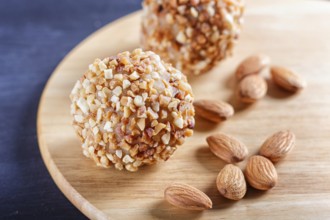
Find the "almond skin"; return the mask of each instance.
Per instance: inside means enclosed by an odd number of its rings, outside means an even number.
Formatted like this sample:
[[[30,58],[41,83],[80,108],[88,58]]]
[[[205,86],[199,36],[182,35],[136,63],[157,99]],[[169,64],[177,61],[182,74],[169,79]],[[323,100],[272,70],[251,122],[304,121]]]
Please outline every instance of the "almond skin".
[[[239,83],[238,88],[238,95],[241,101],[245,103],[252,103],[262,98],[266,95],[268,87],[266,82],[265,79],[258,75],[251,75],[246,77]]]
[[[265,67],[269,66],[270,62],[270,58],[267,56],[263,54],[257,54],[248,57],[241,62],[238,67],[235,74],[237,79],[240,80],[249,75],[255,74],[259,74]]]
[[[290,131],[279,131],[268,138],[263,144],[260,149],[259,154],[269,159],[273,162],[277,162],[283,158],[294,148],[295,144],[295,135]]]
[[[253,187],[260,190],[268,190],[274,187],[277,183],[278,177],[277,172],[274,166],[271,161],[264,157],[263,156],[255,155],[256,156],[251,156],[248,161],[247,164],[245,172],[245,176],[249,184]]]
[[[207,137],[206,140],[212,153],[213,153],[218,157],[228,163],[236,163],[244,160],[248,154],[248,150],[246,146],[238,140],[233,137],[227,135],[223,133],[217,133]]]
[[[196,113],[196,114],[205,119],[216,123],[226,120],[234,114],[234,110],[232,106],[226,102],[214,100],[198,100],[194,102],[194,105]]]
[[[218,190],[220,194],[229,199],[234,200],[239,200],[243,198],[246,193],[247,188],[246,187],[246,183],[243,172],[242,172],[240,168],[236,166],[231,164],[227,164],[220,172],[217,177],[216,181],[216,185]]]
[[[167,201],[171,204],[175,206],[183,209],[192,210],[197,210],[201,211],[202,210],[211,209],[212,207],[212,202],[208,196],[206,194],[199,190],[189,185],[180,183],[173,183],[165,189],[164,196]]]
[[[292,71],[286,68],[277,66],[273,66],[272,68],[271,66],[271,72],[272,78],[275,84],[284,89],[291,92],[296,92],[306,87],[306,82],[303,78]]]

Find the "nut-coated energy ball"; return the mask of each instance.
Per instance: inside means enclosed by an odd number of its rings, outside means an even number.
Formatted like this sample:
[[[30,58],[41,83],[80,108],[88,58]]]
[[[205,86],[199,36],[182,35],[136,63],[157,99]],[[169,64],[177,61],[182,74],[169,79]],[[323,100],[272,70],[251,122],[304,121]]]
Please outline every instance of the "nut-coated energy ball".
[[[240,33],[244,8],[243,0],[148,0],[144,0],[143,5],[142,32],[142,44],[144,48],[156,52],[164,60],[171,63],[185,74],[199,74],[204,73],[211,69],[221,60],[231,54],[233,47],[236,43]]]
[[[173,153],[179,145],[183,144],[185,139],[193,134],[194,120],[193,96],[191,87],[187,81],[186,76],[169,64],[163,62],[158,55],[149,51],[144,52],[140,49],[136,49],[132,52],[124,52],[112,57],[101,60],[97,59],[90,65],[89,69],[75,85],[70,96],[72,102],[71,107],[71,113],[73,117],[73,125],[75,130],[82,142],[83,154],[93,159],[98,166],[109,167],[113,164],[119,170],[126,169],[130,171],[135,171],[144,164],[152,164],[161,160],[167,160]]]

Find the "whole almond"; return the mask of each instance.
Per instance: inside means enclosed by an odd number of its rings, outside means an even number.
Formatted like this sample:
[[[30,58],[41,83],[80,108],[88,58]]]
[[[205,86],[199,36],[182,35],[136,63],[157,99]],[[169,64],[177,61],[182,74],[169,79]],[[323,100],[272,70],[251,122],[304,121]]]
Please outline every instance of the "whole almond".
[[[247,157],[248,151],[247,147],[241,142],[233,137],[230,136],[223,133],[217,133],[210,136],[208,136],[206,140],[208,144],[210,149],[215,155],[223,160],[228,163],[236,163],[242,161]]]
[[[235,74],[237,79],[240,80],[249,75],[256,74],[260,73],[261,71],[262,70],[270,64],[270,58],[267,56],[263,54],[257,54],[248,57],[241,62],[238,67]]]
[[[246,77],[239,83],[238,88],[238,95],[241,101],[245,103],[252,103],[262,98],[266,95],[267,91],[267,84],[265,80],[265,79],[258,75],[251,75]]]
[[[189,185],[180,183],[173,183],[165,189],[164,196],[167,201],[171,204],[175,206],[183,209],[194,210],[202,210],[211,209],[212,207],[212,202],[208,196],[206,194],[199,190]]]
[[[283,158],[292,150],[295,145],[295,135],[290,131],[279,131],[268,138],[263,144],[260,149],[259,154],[269,159],[273,162],[276,162]]]
[[[242,172],[240,168],[236,166],[231,164],[227,164],[220,172],[217,177],[216,181],[216,185],[218,190],[220,194],[229,199],[234,200],[239,200],[243,198],[246,193],[246,183],[243,172]]]
[[[286,68],[277,66],[273,66],[272,68],[271,66],[271,73],[273,81],[280,87],[288,91],[292,92],[296,92],[306,87],[306,82],[303,78],[292,71]]]
[[[260,190],[268,190],[274,187],[277,183],[278,178],[276,169],[275,168],[271,161],[264,157],[263,156],[255,155],[256,156],[251,156],[248,161],[247,164],[245,172],[245,176],[249,184],[253,187]]]
[[[234,115],[234,110],[232,106],[226,102],[214,100],[198,100],[194,102],[194,105],[196,113],[196,114],[203,118],[216,123],[217,123],[225,120]]]

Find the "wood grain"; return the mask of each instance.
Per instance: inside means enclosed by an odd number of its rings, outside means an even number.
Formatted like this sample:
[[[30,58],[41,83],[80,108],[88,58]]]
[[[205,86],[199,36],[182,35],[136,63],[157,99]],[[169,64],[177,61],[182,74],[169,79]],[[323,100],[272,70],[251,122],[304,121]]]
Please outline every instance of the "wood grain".
[[[40,149],[45,163],[55,182],[71,202],[91,219],[238,219],[291,219],[299,217],[305,219],[324,219],[330,215],[330,139],[330,61],[330,4],[325,1],[273,1],[257,0],[248,2],[244,30],[233,57],[229,58],[208,74],[198,77],[188,77],[197,99],[210,97],[231,102],[235,106],[236,115],[228,121],[217,126],[198,118],[194,136],[186,141],[177,151],[169,161],[153,166],[145,167],[136,173],[124,172],[96,167],[94,163],[82,155],[80,144],[73,131],[69,111],[70,102],[68,96],[75,82],[84,72],[88,65],[97,57],[104,57],[138,47],[140,13],[135,13],[103,28],[82,42],[62,61],[54,72],[45,89],[40,104],[38,116],[38,135]],[[249,188],[246,197],[237,203],[220,197],[215,184],[216,175],[225,164],[208,150],[205,138],[209,134],[220,130],[236,137],[247,145],[251,154],[256,153],[263,142],[270,134],[283,129],[290,129],[296,134],[297,142],[296,147],[284,161],[276,165],[279,177],[279,184],[270,192],[261,192]],[[234,97],[235,82],[233,74],[238,63],[247,56],[257,52],[268,54],[272,58],[272,63],[289,67],[304,76],[308,82],[308,87],[301,93],[292,95],[269,83],[269,91],[266,97],[255,105],[245,106],[238,104]],[[201,212],[183,211],[172,206],[163,201],[163,191],[167,184],[174,181],[190,184],[205,192],[213,200],[213,210]],[[244,163],[239,165],[244,168]]]

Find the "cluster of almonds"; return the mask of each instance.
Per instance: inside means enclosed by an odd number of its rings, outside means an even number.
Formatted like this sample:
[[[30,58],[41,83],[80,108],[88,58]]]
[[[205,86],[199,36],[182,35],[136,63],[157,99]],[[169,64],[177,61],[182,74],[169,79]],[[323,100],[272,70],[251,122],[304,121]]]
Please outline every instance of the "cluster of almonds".
[[[236,78],[238,82],[238,88],[237,92],[239,100],[244,103],[253,103],[265,96],[268,88],[266,80],[261,76],[261,72],[268,67],[270,63],[270,59],[268,56],[261,54],[255,54],[257,55],[252,55],[243,60],[238,66],[235,73]],[[226,102],[218,100],[202,99],[194,102],[195,111],[198,116],[214,123],[218,123],[227,119],[234,115],[234,110],[233,106]],[[283,67],[276,66],[272,66],[270,70],[273,82],[280,87],[290,92],[297,92],[303,89],[306,85],[306,81],[300,76],[290,70]]]
[[[238,81],[238,96],[242,103],[253,103],[262,98],[266,95],[268,87],[265,79],[261,76],[261,72],[270,65],[270,59],[268,56],[261,54],[256,54],[248,57],[241,62],[238,67],[235,74]],[[281,88],[290,92],[296,92],[302,89],[306,86],[306,82],[302,77],[290,70],[286,68],[277,66],[271,66],[270,71],[272,78],[273,82]]]
[[[291,151],[295,144],[295,135],[289,131],[279,131],[268,138],[262,145],[259,151],[259,155],[254,155],[249,158],[244,172],[234,164],[245,160],[248,154],[247,148],[243,143],[236,139],[223,133],[217,133],[206,138],[207,142],[212,153],[227,163],[228,163],[219,173],[216,180],[216,186],[221,195],[232,200],[241,200],[245,195],[247,190],[246,179],[250,186],[259,190],[268,190],[272,188],[277,184],[278,176],[274,164],[286,156]],[[238,82],[238,96],[240,101],[244,103],[253,103],[262,98],[266,95],[268,88],[266,80],[261,75],[264,69],[268,68],[270,64],[270,59],[267,55],[257,54],[248,57],[239,64],[236,70],[235,75]],[[165,193],[165,199],[173,205],[182,208],[192,210],[203,210],[212,208],[212,202],[206,194],[190,185],[175,183],[166,188]],[[198,100],[194,102],[196,114],[200,117],[215,123],[223,121],[234,115],[234,107],[225,102],[217,100]],[[271,66],[270,71],[273,82],[281,88],[290,92],[297,92],[306,86],[305,80],[298,75],[287,68],[275,66]]]
[[[244,172],[237,166],[233,164],[243,161],[248,156],[248,151],[245,145],[235,138],[223,133],[218,133],[210,136],[206,139],[210,149],[215,155],[227,163],[228,163],[219,173],[216,180],[216,186],[221,195],[232,200],[240,200],[245,196],[247,189],[245,178],[253,188],[260,190],[268,190],[274,187],[277,183],[278,177],[277,172],[273,164],[284,158],[293,148],[295,144],[295,135],[289,131],[280,131],[267,138],[266,140],[262,145],[259,151],[259,155],[254,155],[249,158]],[[212,202],[206,194],[191,186],[184,184],[175,183],[169,186],[165,191],[165,199],[173,205],[182,208],[192,210],[203,210],[212,208]]]

